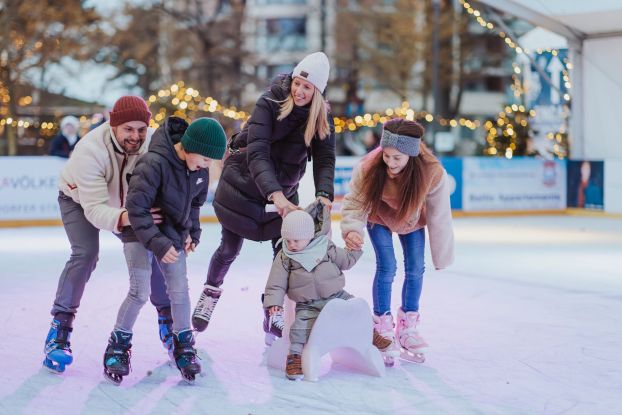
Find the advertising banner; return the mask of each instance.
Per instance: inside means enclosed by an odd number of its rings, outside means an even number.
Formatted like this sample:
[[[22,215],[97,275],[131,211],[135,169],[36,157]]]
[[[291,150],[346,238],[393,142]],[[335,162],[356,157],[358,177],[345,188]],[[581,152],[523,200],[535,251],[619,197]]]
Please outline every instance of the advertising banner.
[[[568,161],[567,174],[568,179],[567,194],[568,207],[604,210],[604,161],[572,160]]]
[[[531,158],[514,158],[510,160],[503,158],[468,157],[463,159],[463,210],[468,211],[509,210],[562,210],[566,208],[566,165],[564,160],[547,160]]]
[[[57,201],[58,193],[58,175],[66,160],[55,157],[36,157],[0,157],[0,221],[21,220],[61,219]]]

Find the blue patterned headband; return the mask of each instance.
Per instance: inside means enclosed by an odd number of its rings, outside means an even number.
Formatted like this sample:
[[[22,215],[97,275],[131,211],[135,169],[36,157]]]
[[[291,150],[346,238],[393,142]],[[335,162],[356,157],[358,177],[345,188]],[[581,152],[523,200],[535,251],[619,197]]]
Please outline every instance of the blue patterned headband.
[[[420,152],[421,137],[414,137],[403,135],[399,135],[391,132],[383,128],[380,144],[381,148],[392,147],[403,153],[413,157],[418,156]]]

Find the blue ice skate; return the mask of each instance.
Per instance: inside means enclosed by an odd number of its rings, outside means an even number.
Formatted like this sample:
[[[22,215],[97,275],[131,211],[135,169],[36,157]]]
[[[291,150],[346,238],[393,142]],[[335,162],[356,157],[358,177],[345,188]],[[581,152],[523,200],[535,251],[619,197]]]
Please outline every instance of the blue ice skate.
[[[170,307],[166,307],[158,311],[158,317],[159,333],[160,339],[172,362],[176,361],[175,360],[173,354],[173,337],[172,324],[173,322]]]
[[[71,364],[73,359],[69,341],[72,330],[71,326],[62,326],[59,320],[53,319],[52,323],[45,342],[44,350],[45,358],[43,362],[44,366],[54,373],[61,373],[65,371],[65,366]]]

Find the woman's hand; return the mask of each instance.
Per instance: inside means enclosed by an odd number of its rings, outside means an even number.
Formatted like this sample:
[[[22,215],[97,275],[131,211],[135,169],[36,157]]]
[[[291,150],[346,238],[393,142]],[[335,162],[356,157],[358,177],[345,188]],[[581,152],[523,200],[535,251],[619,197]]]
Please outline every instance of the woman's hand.
[[[352,231],[345,236],[344,240],[346,244],[346,248],[350,250],[358,250],[362,249],[363,243],[363,238],[358,232]]]
[[[318,195],[317,200],[324,205],[329,207],[329,209],[332,209],[332,202],[327,198],[323,196],[319,196]]]
[[[289,212],[301,209],[296,205],[295,205],[288,200],[281,191],[279,191],[272,194],[272,201],[277,209],[278,214],[282,217],[285,217]]]

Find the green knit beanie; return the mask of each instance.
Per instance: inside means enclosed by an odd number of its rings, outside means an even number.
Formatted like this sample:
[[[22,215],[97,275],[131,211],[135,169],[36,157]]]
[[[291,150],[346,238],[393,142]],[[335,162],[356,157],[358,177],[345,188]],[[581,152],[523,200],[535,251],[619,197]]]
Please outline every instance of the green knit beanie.
[[[181,139],[181,143],[185,151],[189,153],[195,153],[214,159],[222,159],[225,152],[227,139],[224,130],[218,121],[212,118],[205,117],[194,120],[189,126]]]

